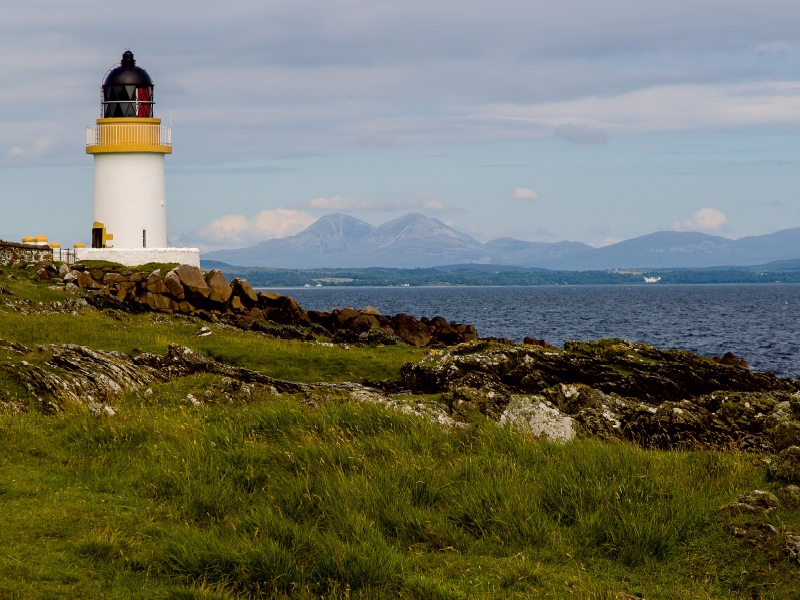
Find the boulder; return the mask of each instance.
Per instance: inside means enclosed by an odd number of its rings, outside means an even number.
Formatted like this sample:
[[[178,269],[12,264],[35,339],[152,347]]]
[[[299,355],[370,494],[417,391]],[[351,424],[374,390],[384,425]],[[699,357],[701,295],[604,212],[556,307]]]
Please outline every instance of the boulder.
[[[197,267],[189,265],[181,265],[173,271],[177,275],[184,290],[186,299],[190,301],[197,300],[202,301],[208,298],[210,290],[200,269]]]
[[[210,291],[208,298],[211,302],[227,303],[231,296],[233,291],[221,271],[214,269],[207,273],[205,279]]]
[[[394,334],[392,330],[380,327],[374,327],[361,337],[369,344],[384,345],[393,345],[402,344],[403,340]]]
[[[763,513],[780,508],[780,503],[777,497],[770,492],[759,490],[754,490],[744,495],[740,496],[737,500],[726,506],[727,510],[732,513]]]
[[[362,316],[362,312],[350,307],[345,307],[337,312],[337,319],[339,326],[345,326],[347,322],[358,317]]]
[[[63,276],[63,282],[66,284],[74,283],[73,284],[78,280],[78,276],[71,272],[69,272]]]
[[[280,294],[275,292],[259,292],[257,295],[258,299],[259,307],[264,308],[277,307],[284,296]]]
[[[238,312],[246,309],[238,295],[230,298],[229,305],[232,311]]]
[[[364,314],[370,315],[377,316],[381,314],[376,308],[370,305],[361,310],[361,313]]]
[[[149,275],[145,285],[147,292],[154,294],[165,294],[169,293],[169,290],[162,279],[158,269]]]
[[[258,296],[259,306],[263,308],[264,317],[279,324],[288,325],[297,325],[308,326],[312,323],[307,312],[303,309],[295,299],[289,296],[262,292]]]
[[[231,279],[230,287],[232,288],[232,294],[238,296],[240,299],[241,303],[249,307],[255,306],[259,301],[257,294],[255,293],[247,280],[238,278]]]
[[[557,409],[546,404],[543,398],[535,396],[531,397],[514,396],[506,409],[500,417],[500,423],[516,429],[522,433],[556,442],[564,443],[573,439],[576,433],[573,419],[563,414]]]
[[[347,326],[354,331],[359,334],[365,333],[371,330],[371,329],[380,327],[380,323],[375,316],[361,313],[356,317],[347,322]]]
[[[749,368],[748,363],[744,360],[737,357],[731,352],[727,352],[721,357],[715,357],[711,359],[720,364],[730,366],[735,366],[745,368]]]
[[[168,272],[164,279],[164,283],[170,295],[177,300],[184,300],[185,296],[185,292],[180,278],[174,270]]]
[[[800,484],[800,446],[790,446],[782,451],[774,461],[770,468],[770,472],[773,477],[794,484]]]
[[[478,341],[479,339],[475,326],[471,324],[459,324],[455,329],[460,334],[462,342],[469,342]]]
[[[396,315],[392,319],[392,328],[397,336],[401,338],[405,343],[418,347],[424,347],[431,341],[432,335],[430,328],[422,323],[412,316],[401,313]]]
[[[32,269],[34,273],[35,277],[41,281],[50,281],[59,274],[58,272],[52,264],[53,263],[39,263]]]
[[[80,272],[78,276],[77,283],[79,287],[90,290],[97,290],[102,289],[103,286],[96,281],[86,272]]]

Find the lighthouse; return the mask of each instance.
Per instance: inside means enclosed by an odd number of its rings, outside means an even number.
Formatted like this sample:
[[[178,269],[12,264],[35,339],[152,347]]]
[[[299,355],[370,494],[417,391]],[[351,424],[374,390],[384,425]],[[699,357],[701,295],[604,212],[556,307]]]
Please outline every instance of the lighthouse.
[[[199,265],[199,251],[195,248],[167,248],[166,199],[164,164],[165,156],[172,153],[171,127],[165,127],[155,115],[154,83],[147,71],[136,64],[133,53],[129,49],[123,53],[121,62],[108,71],[102,83],[101,116],[94,127],[87,127],[86,152],[94,157],[94,219],[91,231],[91,248],[80,249],[80,259],[108,260],[128,265],[137,265],[152,262],[178,262]]]

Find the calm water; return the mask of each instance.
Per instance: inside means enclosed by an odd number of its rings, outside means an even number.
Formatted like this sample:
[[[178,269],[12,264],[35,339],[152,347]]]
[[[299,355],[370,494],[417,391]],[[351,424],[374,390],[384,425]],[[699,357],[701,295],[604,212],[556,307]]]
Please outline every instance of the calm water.
[[[729,351],[746,360],[756,370],[771,370],[780,375],[800,378],[800,285],[786,284],[760,285],[655,285],[649,286],[462,287],[400,288],[318,288],[282,290],[298,300],[305,309],[327,311],[335,307],[349,306],[359,308],[371,305],[387,316],[402,312],[419,317],[440,315],[449,320],[475,324],[480,336],[508,337],[520,342],[526,336],[544,339],[559,347],[567,340],[618,337],[659,347],[685,349],[708,356],[720,355]]]

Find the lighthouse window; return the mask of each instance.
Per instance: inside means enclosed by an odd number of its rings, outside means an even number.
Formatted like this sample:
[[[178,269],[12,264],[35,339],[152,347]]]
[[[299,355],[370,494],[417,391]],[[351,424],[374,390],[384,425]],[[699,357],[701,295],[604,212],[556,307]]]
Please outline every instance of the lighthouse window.
[[[146,234],[146,230],[143,230],[143,248],[146,248],[147,246]]]
[[[146,118],[152,117],[152,105],[150,104],[151,98],[151,89],[144,87],[142,88],[138,88],[137,93],[137,117]]]

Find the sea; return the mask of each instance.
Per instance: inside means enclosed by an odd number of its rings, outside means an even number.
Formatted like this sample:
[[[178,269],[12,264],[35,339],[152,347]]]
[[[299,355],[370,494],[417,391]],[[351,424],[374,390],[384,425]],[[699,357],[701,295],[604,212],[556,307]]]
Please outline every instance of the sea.
[[[754,284],[664,285],[655,283],[629,286],[504,286],[456,287],[344,287],[276,288],[272,290],[293,296],[307,310],[328,311],[335,307],[374,307],[383,314],[407,313],[418,318],[440,316],[448,320],[474,324],[480,336],[506,337],[521,343],[525,336],[541,339],[561,348],[566,340],[588,340],[613,337],[649,344],[661,349],[683,349],[709,357],[720,356],[729,351],[746,360],[755,371],[772,371],[782,377],[800,378],[800,284]]]

